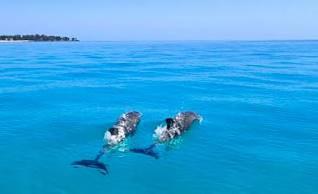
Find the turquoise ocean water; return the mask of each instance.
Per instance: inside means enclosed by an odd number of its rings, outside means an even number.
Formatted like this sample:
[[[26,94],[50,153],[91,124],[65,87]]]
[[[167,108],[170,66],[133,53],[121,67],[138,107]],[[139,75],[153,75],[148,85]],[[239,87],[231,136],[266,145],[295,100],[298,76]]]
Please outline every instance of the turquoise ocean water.
[[[67,43],[0,43],[0,194],[89,194],[116,193],[157,194],[161,193],[174,194],[277,193],[300,194],[318,193],[318,41],[234,42],[89,42]],[[109,176],[103,176],[95,170],[85,168],[75,169],[69,164],[74,160],[94,158],[103,143],[104,131],[113,124],[122,112],[136,110],[144,113],[136,134],[124,144],[130,147],[140,147],[151,144],[154,129],[167,117],[186,110],[196,111],[204,117],[203,122],[194,126],[190,131],[172,145],[162,145],[157,148],[161,158],[156,160],[149,157],[130,153],[114,152],[103,157],[102,161],[108,165],[110,172]]]

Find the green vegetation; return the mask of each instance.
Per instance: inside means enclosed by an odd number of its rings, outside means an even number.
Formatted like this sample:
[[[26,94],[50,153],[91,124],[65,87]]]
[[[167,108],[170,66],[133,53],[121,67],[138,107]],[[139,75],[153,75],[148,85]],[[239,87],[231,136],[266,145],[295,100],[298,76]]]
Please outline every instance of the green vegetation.
[[[77,38],[73,38],[57,36],[53,36],[43,35],[36,34],[34,35],[0,35],[0,41],[78,41],[78,39]]]

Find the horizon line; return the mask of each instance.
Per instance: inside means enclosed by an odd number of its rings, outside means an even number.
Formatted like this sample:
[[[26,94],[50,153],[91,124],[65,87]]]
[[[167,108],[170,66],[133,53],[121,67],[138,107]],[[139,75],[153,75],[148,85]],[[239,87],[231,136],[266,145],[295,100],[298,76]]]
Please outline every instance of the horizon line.
[[[238,41],[255,42],[259,42],[263,41],[266,42],[285,41],[318,41],[318,38],[313,38],[311,39],[170,39],[164,40],[166,39],[150,40],[141,40],[143,39],[137,40],[96,40],[83,40],[79,39],[80,42],[176,42],[195,41],[197,42],[202,41],[206,41],[225,42],[234,42]]]

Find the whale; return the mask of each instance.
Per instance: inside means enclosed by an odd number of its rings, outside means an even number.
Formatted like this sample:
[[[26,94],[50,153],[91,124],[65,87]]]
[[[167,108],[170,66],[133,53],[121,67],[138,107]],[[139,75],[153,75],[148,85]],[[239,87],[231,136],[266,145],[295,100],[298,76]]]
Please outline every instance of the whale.
[[[155,142],[146,148],[133,148],[129,151],[133,152],[147,155],[153,157],[156,159],[160,158],[158,153],[153,150],[156,146],[156,145],[171,141],[172,140],[182,135],[191,128],[192,124],[197,121],[201,121],[202,117],[196,113],[194,112],[188,111],[184,111],[186,112],[182,112],[178,113],[175,117],[170,117],[165,119],[165,124],[160,126],[156,128],[154,132]]]
[[[166,125],[165,126],[161,126],[156,129],[155,132],[154,136],[155,136],[158,142],[166,142],[184,134],[187,130],[189,130],[192,124],[196,121],[202,120],[201,119],[201,118],[197,113],[188,111],[186,112],[181,112],[177,114],[174,118],[166,118],[165,121]]]
[[[139,124],[142,114],[136,111],[132,111],[134,112],[129,112],[122,115],[121,116],[114,125],[105,132],[104,137],[107,147],[112,147],[117,145],[123,141],[129,136],[133,135],[136,131],[137,125]]]
[[[76,167],[80,167],[80,166],[98,169],[100,173],[104,175],[109,174],[109,172],[107,168],[107,165],[101,162],[100,163],[100,158],[108,151],[115,147],[121,143],[130,136],[132,136],[136,131],[138,125],[141,119],[142,114],[141,113],[136,111],[131,111],[133,112],[128,112],[121,115],[117,120],[113,126],[107,129],[104,134],[104,143],[102,147],[98,153],[93,160],[87,160],[87,159],[75,161],[70,164]]]

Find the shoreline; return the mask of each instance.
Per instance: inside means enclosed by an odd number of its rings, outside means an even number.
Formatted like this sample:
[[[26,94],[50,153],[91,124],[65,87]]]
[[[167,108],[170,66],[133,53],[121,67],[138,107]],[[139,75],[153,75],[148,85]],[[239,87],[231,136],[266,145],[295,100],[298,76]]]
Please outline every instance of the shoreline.
[[[11,40],[9,41],[5,40],[0,40],[0,43],[26,43],[41,42],[80,42],[78,41],[39,41],[25,40]]]
[[[4,43],[17,42],[31,42],[28,40],[0,40],[0,43]]]

